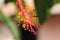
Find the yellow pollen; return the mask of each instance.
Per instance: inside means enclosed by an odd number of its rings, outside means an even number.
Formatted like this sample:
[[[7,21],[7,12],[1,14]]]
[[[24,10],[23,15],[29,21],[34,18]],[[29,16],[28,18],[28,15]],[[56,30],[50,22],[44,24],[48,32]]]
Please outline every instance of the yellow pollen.
[[[24,25],[21,27],[25,28],[26,26],[26,24],[22,24]]]
[[[26,30],[25,28],[24,30]]]
[[[20,19],[20,16],[17,17]]]

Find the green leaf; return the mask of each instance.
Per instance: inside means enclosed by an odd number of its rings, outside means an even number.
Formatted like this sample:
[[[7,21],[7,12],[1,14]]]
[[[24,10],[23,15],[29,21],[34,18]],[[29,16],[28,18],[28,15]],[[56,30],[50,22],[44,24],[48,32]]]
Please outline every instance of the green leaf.
[[[15,39],[15,40],[19,39],[19,32],[16,26],[11,20],[11,19],[4,16],[0,10],[0,15],[2,18],[2,19],[6,24],[12,33]]]

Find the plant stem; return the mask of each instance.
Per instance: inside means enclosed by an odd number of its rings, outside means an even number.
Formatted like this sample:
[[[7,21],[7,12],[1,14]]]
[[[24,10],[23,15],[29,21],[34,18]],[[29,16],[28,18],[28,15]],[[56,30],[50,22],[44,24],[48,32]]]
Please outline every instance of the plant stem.
[[[0,10],[0,14],[3,20],[6,24],[12,33],[14,38],[16,39],[14,40],[18,40],[19,38],[19,33],[17,28],[11,20],[11,19],[4,16]]]

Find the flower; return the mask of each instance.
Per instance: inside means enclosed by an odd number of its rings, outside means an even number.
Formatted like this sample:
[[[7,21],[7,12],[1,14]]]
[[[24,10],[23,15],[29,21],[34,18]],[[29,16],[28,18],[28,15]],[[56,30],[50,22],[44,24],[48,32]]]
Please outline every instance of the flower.
[[[35,34],[36,34],[36,31],[33,29],[35,28],[39,28],[40,26],[38,22],[38,24],[34,23],[39,21],[39,20],[36,16],[38,15],[36,14],[34,9],[28,6],[29,7],[23,7],[22,2],[22,0],[17,0],[17,5],[20,12],[21,10],[21,14],[19,11],[18,13],[18,17],[20,22],[19,23],[21,22],[21,18],[22,20],[22,28],[23,26],[24,30],[27,30]],[[33,23],[33,21],[34,21],[34,22]],[[34,27],[34,28],[33,28],[33,27]]]

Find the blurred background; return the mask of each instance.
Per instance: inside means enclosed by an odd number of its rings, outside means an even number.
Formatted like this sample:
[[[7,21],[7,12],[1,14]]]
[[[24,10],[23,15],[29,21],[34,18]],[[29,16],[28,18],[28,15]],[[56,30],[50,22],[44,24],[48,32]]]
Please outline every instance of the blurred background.
[[[32,0],[29,1],[28,0],[26,0],[26,4],[31,6],[31,5],[36,8],[37,14],[38,15],[40,22],[41,28],[37,30],[37,35],[33,35],[34,34],[28,31],[26,31],[21,27],[21,25],[19,27],[17,27],[17,19],[16,19],[16,15],[17,15],[17,7],[16,7],[16,0],[0,0],[0,40],[60,40],[60,0],[33,0],[34,2],[32,2]],[[35,4],[35,6],[34,5]],[[31,2],[31,3],[30,3]]]

